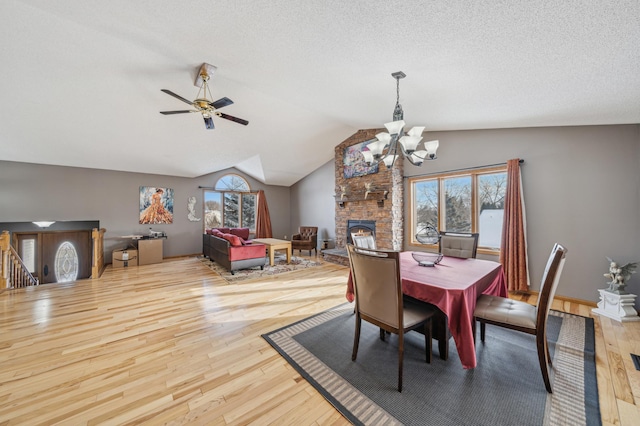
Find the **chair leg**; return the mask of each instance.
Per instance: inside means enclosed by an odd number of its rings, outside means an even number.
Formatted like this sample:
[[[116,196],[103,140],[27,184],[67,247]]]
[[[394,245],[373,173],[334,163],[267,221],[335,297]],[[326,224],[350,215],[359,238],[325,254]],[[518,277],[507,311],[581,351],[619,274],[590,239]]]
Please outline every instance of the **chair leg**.
[[[484,321],[480,320],[480,326],[481,342],[485,343],[485,325]]]
[[[425,328],[424,332],[425,336],[426,358],[426,363],[431,363],[432,355],[432,338],[433,340],[432,331],[432,322],[430,318],[425,324]]]
[[[354,340],[354,344],[352,354],[352,361],[355,361],[357,357],[358,348],[359,344],[360,331],[361,327],[361,318],[359,313],[356,313],[356,324]]]
[[[543,379],[546,389],[548,393],[552,393],[552,387],[550,381],[548,366],[548,349],[546,343],[546,336],[543,334],[536,334],[536,343],[539,361],[540,366]]]
[[[403,376],[403,365],[404,343],[404,335],[402,331],[403,330],[400,330],[399,337],[399,359],[398,382],[398,392],[402,392]]]

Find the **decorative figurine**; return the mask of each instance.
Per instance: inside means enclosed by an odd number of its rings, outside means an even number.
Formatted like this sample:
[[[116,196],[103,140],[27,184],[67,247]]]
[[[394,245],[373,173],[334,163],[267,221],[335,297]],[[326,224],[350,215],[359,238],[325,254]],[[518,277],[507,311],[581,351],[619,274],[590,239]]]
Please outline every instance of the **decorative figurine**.
[[[609,272],[604,274],[604,277],[610,279],[609,286],[606,290],[609,292],[617,294],[626,294],[625,287],[626,287],[626,283],[632,274],[636,273],[638,262],[628,263],[621,267],[619,267],[617,263],[611,259],[607,257],[607,259],[610,263]]]

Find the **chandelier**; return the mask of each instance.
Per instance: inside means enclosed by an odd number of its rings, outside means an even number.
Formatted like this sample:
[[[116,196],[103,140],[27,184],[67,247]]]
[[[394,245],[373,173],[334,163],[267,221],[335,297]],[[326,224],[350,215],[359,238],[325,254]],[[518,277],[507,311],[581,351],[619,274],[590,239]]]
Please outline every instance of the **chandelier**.
[[[422,133],[425,127],[414,127],[405,133],[402,107],[399,102],[399,80],[407,76],[401,71],[390,74],[396,79],[397,87],[397,96],[396,103],[393,114],[393,121],[385,124],[386,132],[378,133],[375,138],[365,142],[371,142],[366,145],[366,149],[361,152],[364,157],[366,163],[370,166],[376,163],[382,162],[388,167],[393,167],[396,160],[401,155],[410,161],[413,165],[420,166],[426,160],[432,160],[437,158],[436,153],[439,144],[438,140],[429,141],[424,143],[424,149],[418,150],[418,145],[422,139]]]

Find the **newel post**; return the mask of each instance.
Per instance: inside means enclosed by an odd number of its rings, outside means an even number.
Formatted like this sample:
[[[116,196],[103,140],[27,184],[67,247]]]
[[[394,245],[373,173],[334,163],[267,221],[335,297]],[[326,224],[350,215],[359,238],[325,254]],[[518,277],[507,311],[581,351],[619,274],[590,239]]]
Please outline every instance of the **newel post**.
[[[0,235],[0,288],[8,288],[9,261],[9,256],[10,238],[9,231],[3,231]]]

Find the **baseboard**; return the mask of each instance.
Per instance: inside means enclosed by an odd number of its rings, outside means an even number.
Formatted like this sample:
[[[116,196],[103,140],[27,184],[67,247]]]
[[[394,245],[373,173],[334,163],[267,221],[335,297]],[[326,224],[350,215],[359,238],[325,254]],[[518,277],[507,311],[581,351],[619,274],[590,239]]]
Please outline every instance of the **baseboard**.
[[[575,298],[568,297],[564,296],[556,295],[553,300],[559,300],[564,302],[575,303],[585,305],[593,308],[597,307],[597,302],[584,300]],[[539,292],[531,290],[532,291],[527,291],[511,292],[508,293],[520,294],[524,294],[538,297]]]

